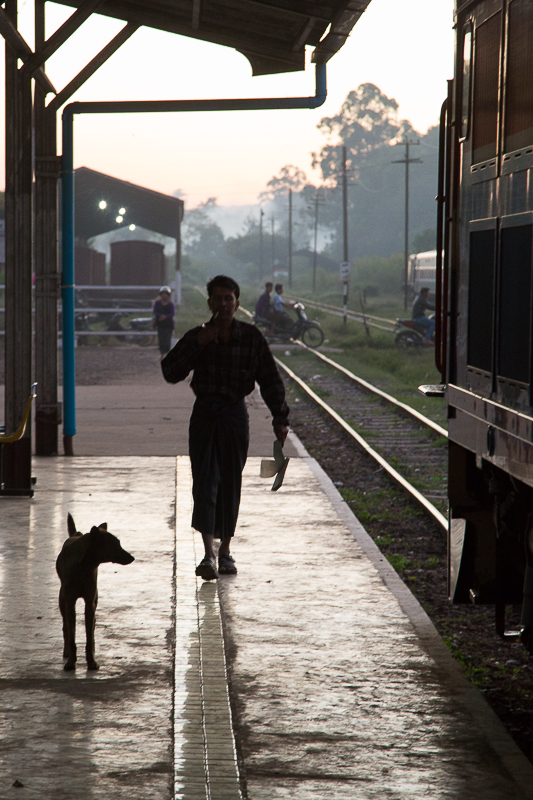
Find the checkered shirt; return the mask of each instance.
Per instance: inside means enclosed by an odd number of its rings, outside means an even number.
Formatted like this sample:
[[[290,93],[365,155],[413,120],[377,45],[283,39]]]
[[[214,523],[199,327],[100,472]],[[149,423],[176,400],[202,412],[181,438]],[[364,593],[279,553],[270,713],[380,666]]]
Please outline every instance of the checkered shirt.
[[[272,415],[274,424],[288,425],[289,408],[285,401],[285,388],[268,345],[260,331],[255,326],[234,319],[228,343],[216,340],[200,349],[197,339],[201,326],[187,332],[161,362],[163,374],[167,382],[176,383],[184,380],[193,369],[191,387],[197,397],[202,398],[211,395],[224,395],[237,402],[253,391],[257,381],[262,396]]]

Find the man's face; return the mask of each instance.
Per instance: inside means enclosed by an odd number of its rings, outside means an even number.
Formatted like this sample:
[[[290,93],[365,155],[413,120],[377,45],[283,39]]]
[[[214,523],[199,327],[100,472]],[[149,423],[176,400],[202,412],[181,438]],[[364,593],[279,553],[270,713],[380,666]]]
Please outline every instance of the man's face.
[[[211,297],[208,300],[208,305],[214,317],[223,321],[231,321],[240,304],[232,290],[222,287],[214,287]]]
[[[429,294],[429,290],[423,290],[421,293],[422,296],[427,299],[427,298]]]
[[[268,294],[269,293],[272,291],[273,287],[273,285],[271,284],[267,284],[266,283],[265,288]]]
[[[283,294],[283,286],[281,285],[278,290],[278,294],[281,295]]]

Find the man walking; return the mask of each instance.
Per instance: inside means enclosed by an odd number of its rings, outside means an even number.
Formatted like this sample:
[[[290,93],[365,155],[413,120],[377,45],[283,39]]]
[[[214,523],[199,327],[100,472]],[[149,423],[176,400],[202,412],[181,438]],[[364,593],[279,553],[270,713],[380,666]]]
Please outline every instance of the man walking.
[[[208,322],[187,332],[161,363],[164,377],[170,384],[182,381],[193,370],[192,386],[196,399],[189,425],[189,450],[193,480],[193,508],[192,527],[201,533],[206,554],[196,569],[196,574],[206,580],[216,579],[219,574],[233,574],[238,571],[229,550],[238,517],[243,469],[246,461],[249,441],[248,415],[244,398],[254,390],[255,382],[259,384],[261,394],[272,415],[275,436],[283,445],[287,436],[289,409],[285,401],[284,385],[264,337],[255,326],[233,319],[239,305],[240,288],[235,280],[220,274],[207,283],[208,305],[212,315]],[[218,556],[218,573],[213,544],[215,538],[221,540]]]

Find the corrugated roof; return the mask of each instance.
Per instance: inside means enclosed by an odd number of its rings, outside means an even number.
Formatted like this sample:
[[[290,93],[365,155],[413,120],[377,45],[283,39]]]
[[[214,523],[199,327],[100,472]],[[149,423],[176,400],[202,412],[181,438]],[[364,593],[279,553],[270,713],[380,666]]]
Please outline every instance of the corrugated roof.
[[[97,8],[97,13],[134,23],[234,48],[245,55],[251,63],[254,75],[258,75],[303,70],[305,66],[305,45],[312,45],[315,49],[313,59],[316,63],[325,63],[344,43],[356,23],[369,4],[370,0],[159,0],[151,3],[138,0],[106,0]],[[60,0],[67,5],[77,7],[82,6],[82,0]]]
[[[75,170],[75,230],[77,238],[84,240],[103,233],[133,224],[164,235],[175,238],[179,237],[184,205],[183,200],[142,187],[87,168],[82,167]],[[116,223],[120,208],[126,208],[123,223]],[[100,201],[105,201],[107,206],[104,210],[99,207]]]

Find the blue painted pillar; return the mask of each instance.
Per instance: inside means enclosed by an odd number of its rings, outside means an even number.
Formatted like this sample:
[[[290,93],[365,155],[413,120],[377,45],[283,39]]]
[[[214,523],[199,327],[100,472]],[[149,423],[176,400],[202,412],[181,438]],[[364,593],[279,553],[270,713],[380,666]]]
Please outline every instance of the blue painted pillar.
[[[75,252],[73,139],[73,114],[67,106],[62,116],[63,126],[62,163],[62,311],[63,333],[62,341],[63,363],[63,430],[65,455],[74,455],[72,438],[76,433],[75,376],[75,294],[74,290],[75,276],[74,270]]]

